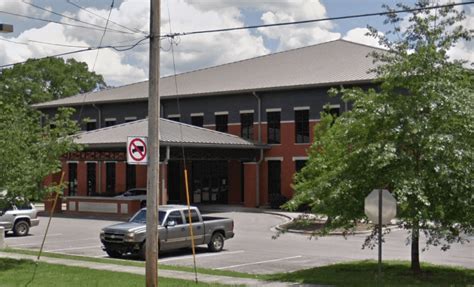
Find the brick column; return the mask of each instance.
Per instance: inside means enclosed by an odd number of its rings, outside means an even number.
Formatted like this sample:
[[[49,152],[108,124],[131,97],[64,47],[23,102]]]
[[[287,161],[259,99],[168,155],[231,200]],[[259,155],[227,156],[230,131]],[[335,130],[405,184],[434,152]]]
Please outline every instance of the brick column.
[[[139,188],[146,188],[147,186],[147,166],[145,165],[137,165],[136,168],[136,187]]]
[[[126,162],[120,161],[119,160],[116,164],[116,186],[115,191],[116,193],[120,193],[125,192],[126,186]]]
[[[256,174],[257,164],[253,162],[249,163],[244,163],[244,206],[247,207],[256,207]]]

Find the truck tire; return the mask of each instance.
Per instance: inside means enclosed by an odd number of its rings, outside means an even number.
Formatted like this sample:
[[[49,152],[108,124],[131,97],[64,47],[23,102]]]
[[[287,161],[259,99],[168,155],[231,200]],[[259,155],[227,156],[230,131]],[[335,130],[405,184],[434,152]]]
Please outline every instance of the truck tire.
[[[17,236],[24,236],[28,235],[29,231],[29,223],[25,220],[19,220],[15,222],[13,229],[14,234]]]
[[[114,258],[120,258],[122,257],[122,253],[116,250],[108,248],[106,248],[105,251],[108,255],[109,257]]]
[[[215,232],[212,236],[210,241],[208,245],[209,250],[212,252],[219,252],[223,249],[224,245],[224,236],[219,232]]]

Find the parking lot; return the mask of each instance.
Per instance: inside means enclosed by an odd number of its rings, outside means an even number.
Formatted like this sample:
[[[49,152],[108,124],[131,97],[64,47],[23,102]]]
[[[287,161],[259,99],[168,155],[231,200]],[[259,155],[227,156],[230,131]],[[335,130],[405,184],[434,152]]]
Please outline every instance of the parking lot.
[[[210,253],[205,246],[197,248],[197,263],[198,267],[237,271],[251,273],[265,273],[284,272],[324,265],[337,262],[362,259],[377,259],[377,250],[361,250],[365,235],[350,236],[346,239],[340,236],[332,236],[310,240],[307,236],[298,234],[285,234],[276,239],[271,239],[275,232],[274,227],[287,219],[274,214],[233,212],[211,214],[213,215],[234,218],[236,237],[225,242],[224,252],[216,253]],[[102,250],[99,235],[101,228],[118,222],[106,220],[67,218],[53,218],[45,245],[44,251],[96,257],[108,257]],[[457,244],[445,253],[437,248],[431,247],[428,251],[421,254],[421,260],[439,264],[458,265],[474,268],[474,243],[462,245]],[[410,259],[410,248],[406,244],[406,231],[397,230],[390,233],[387,237],[384,246],[384,259]],[[8,235],[5,241],[9,247],[39,250],[48,218],[41,217],[40,227],[31,228],[31,234],[26,237],[15,237]],[[193,266],[192,254],[190,250],[179,250],[179,251],[160,255],[160,263],[174,265],[180,265]]]

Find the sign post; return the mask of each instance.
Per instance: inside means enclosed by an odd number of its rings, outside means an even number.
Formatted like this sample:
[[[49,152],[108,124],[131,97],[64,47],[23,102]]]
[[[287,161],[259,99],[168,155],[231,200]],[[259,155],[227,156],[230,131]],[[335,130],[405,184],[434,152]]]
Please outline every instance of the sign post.
[[[396,215],[396,200],[391,194],[388,190],[382,189],[374,189],[365,199],[365,203],[364,207],[366,216],[373,222],[378,225],[378,268],[379,278],[382,274],[382,224],[388,224]]]

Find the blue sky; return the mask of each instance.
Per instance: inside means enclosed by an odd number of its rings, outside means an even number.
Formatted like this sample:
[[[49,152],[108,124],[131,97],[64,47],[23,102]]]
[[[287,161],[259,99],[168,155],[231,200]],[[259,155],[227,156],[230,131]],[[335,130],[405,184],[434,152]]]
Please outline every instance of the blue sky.
[[[313,24],[204,35],[188,36],[181,37],[175,49],[175,55],[178,72],[182,72],[253,57],[274,52],[310,45],[341,38],[376,46],[376,40],[364,36],[366,26],[371,25],[383,32],[391,28],[383,25],[384,17],[368,17],[364,18],[324,22]],[[394,6],[398,1],[362,0],[265,0],[260,1],[248,0],[162,0],[162,28],[165,33],[169,31],[168,3],[170,6],[171,24],[174,32],[179,32],[249,25],[331,17],[381,11],[384,3]],[[77,48],[63,47],[41,44],[34,41],[90,47],[94,47],[98,45],[103,32],[25,19],[0,13],[0,23],[14,24],[15,29],[14,33],[0,35],[0,49],[5,52],[0,53],[0,65],[22,61],[32,57],[39,57],[76,50]],[[119,52],[109,49],[100,50],[95,67],[95,71],[104,75],[107,83],[116,86],[147,79],[148,69],[148,46],[145,40],[144,44],[125,52]],[[122,25],[148,31],[149,0],[115,0],[111,16],[112,20]],[[95,25],[104,26],[104,20],[87,12],[82,11],[63,0],[25,0],[37,5]],[[35,8],[18,0],[0,0],[0,11],[10,12],[80,25],[85,25]],[[108,31],[104,38],[103,44],[122,45],[136,43],[144,34],[127,34]],[[111,0],[68,0],[106,17],[109,11]],[[162,75],[173,73],[169,42],[162,41]],[[97,52],[93,51],[68,56],[88,63],[90,68],[94,65],[94,60]],[[472,57],[474,50],[471,44],[465,44],[453,53],[459,57]],[[472,25],[473,8],[466,7],[470,19],[465,24]],[[125,30],[111,22],[108,27],[117,30]],[[415,0],[401,0],[406,4],[412,5]],[[447,0],[432,1],[442,3]],[[5,39],[18,43],[6,42]]]

